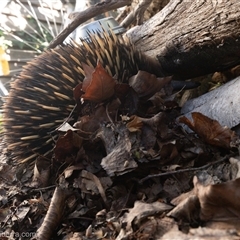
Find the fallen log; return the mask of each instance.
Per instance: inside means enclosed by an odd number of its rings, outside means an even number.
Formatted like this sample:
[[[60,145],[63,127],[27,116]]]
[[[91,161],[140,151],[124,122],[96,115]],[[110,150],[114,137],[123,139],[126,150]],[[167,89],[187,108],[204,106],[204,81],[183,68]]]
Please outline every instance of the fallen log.
[[[162,65],[164,73],[173,75],[179,79],[186,79],[203,75],[217,71],[222,71],[232,67],[240,63],[240,0],[195,0],[191,1],[187,0],[171,0],[167,6],[154,16],[142,25],[130,30],[127,34],[136,47],[140,49],[148,55],[152,57],[156,57]]]
[[[240,114],[239,107],[240,97],[239,93],[240,85],[240,77],[239,77],[225,84],[220,87],[201,96],[197,98],[187,101],[183,106],[180,112],[186,116],[186,117],[191,119],[191,113],[195,112],[199,112],[203,114],[208,117],[218,121],[222,126],[226,126],[229,128],[235,127],[240,124]]]

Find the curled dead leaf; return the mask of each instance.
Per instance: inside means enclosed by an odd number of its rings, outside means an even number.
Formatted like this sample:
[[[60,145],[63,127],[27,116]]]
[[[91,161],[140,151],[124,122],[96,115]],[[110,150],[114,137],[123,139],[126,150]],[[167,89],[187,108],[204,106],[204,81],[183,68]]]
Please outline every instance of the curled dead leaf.
[[[105,194],[105,189],[104,189],[102,184],[98,177],[92,173],[85,170],[82,170],[81,175],[81,190],[84,191],[84,187],[87,191],[87,192],[91,192],[93,194],[97,194],[99,193],[107,206],[107,198]]]
[[[236,219],[240,219],[240,191],[239,193],[240,185],[240,178],[224,183],[209,185],[205,186],[201,184],[197,177],[194,177],[194,183],[195,191],[199,199],[201,210],[200,216],[202,220],[206,221],[213,220],[225,220],[223,221],[231,220],[235,217]]]
[[[199,137],[203,139],[205,142],[215,146],[226,148],[228,149],[232,147],[232,143],[236,142],[237,136],[234,131],[233,131],[227,127],[225,127],[221,126],[219,122],[208,117],[204,115],[199,112],[194,112],[193,111],[192,116],[193,121],[191,121],[187,118],[184,116],[180,117],[179,120],[180,122],[185,124],[192,130],[196,133],[197,133]]]
[[[138,73],[129,79],[129,84],[137,93],[139,97],[144,98],[149,98],[162,89],[165,85],[171,81],[172,77],[158,78],[154,75],[144,71],[138,71]]]
[[[132,231],[133,226],[135,226],[139,224],[142,220],[154,215],[169,211],[170,210],[172,209],[172,206],[157,201],[152,203],[145,203],[140,201],[136,201],[133,208],[129,210],[129,212],[124,214],[123,218],[123,222],[126,223],[126,230],[130,232]]]
[[[82,132],[83,132],[90,135],[96,131],[99,127],[99,120],[94,116],[83,115],[79,120],[79,121],[74,124],[74,128],[76,128]]]
[[[141,120],[138,116],[134,115],[135,116],[131,116],[130,120],[126,125],[127,129],[131,132],[133,132],[140,131],[143,125],[142,121]]]
[[[199,221],[199,217],[200,207],[199,201],[197,197],[194,193],[194,191],[189,191],[191,192],[184,193],[174,199],[173,199],[172,203],[177,206],[167,214],[167,216],[172,217],[176,219],[180,219],[189,222],[195,222]]]

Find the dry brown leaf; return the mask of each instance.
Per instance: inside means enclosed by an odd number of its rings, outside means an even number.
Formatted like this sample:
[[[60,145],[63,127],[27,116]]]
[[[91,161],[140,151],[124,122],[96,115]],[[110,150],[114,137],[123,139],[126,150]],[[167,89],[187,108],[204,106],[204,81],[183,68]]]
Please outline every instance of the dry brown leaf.
[[[202,220],[206,221],[213,220],[222,220],[226,221],[233,218],[240,219],[240,178],[236,179],[236,180],[223,183],[205,186],[201,184],[195,176],[194,179],[195,191],[199,199],[201,210],[200,216]]]
[[[83,84],[81,83],[79,83],[73,90],[73,94],[74,98],[77,103],[79,102],[81,98],[84,93],[82,90],[82,88]]]
[[[171,161],[176,157],[179,155],[178,148],[177,150],[176,142],[171,143],[171,142],[169,143],[164,143],[161,148],[160,153],[160,155],[162,159],[166,159],[170,162]]]
[[[129,93],[130,89],[130,88],[129,84],[123,83],[117,83],[115,86],[115,91],[116,97],[120,98],[121,99],[125,98],[128,93]]]
[[[94,70],[90,67],[87,68],[87,72],[86,77],[83,82],[82,89],[85,92],[82,96],[83,99],[95,102],[101,102],[113,96],[113,95],[115,91],[115,81],[106,71],[102,66],[100,62],[98,60],[98,64]],[[92,75],[91,73],[92,70]],[[90,77],[91,74],[91,79]]]
[[[130,121],[126,124],[127,129],[131,132],[133,132],[140,131],[143,125],[142,121],[141,120],[138,116],[135,115],[130,117]]]
[[[189,119],[184,116],[180,117],[179,120],[180,122],[185,124],[191,129],[198,134],[198,136],[204,140],[205,142],[215,146],[226,148],[228,149],[231,148],[232,143],[236,140],[237,136],[236,135],[233,131],[226,127],[222,127],[219,123],[219,122],[208,117],[198,112],[194,112],[193,111],[192,116],[193,121],[190,121]]]
[[[31,186],[38,187],[44,187],[48,185],[50,183],[48,183],[50,175],[50,162],[43,157],[40,157],[36,160],[34,168],[34,173],[32,182]]]
[[[147,219],[148,220],[142,223],[137,231],[130,234],[129,238],[132,239],[138,239],[145,240],[154,239],[154,237],[158,229],[158,224],[159,222],[153,217],[151,217]]]
[[[85,92],[86,92],[87,89],[91,83],[92,79],[92,75],[95,70],[94,67],[88,65],[84,63],[82,63],[82,66],[84,71],[85,77],[83,82],[82,83],[82,91]]]
[[[123,218],[123,223],[126,223],[126,230],[127,232],[131,232],[132,231],[132,227],[137,226],[139,226],[141,222],[142,221],[150,216],[157,215],[155,214],[160,214],[169,210],[172,209],[172,206],[157,201],[152,203],[146,203],[138,201],[136,201],[133,208],[129,210],[129,212],[124,215]]]
[[[105,189],[104,189],[102,184],[98,177],[96,176],[92,173],[85,170],[82,170],[80,175],[81,177],[81,181],[80,183],[81,187],[80,187],[83,192],[90,192],[93,194],[100,194],[106,205],[107,203],[107,198],[105,194]]]
[[[154,75],[144,71],[138,71],[138,73],[129,79],[129,84],[137,93],[139,97],[149,98],[162,89],[165,85],[171,81],[172,77],[158,78]]]
[[[95,118],[95,116],[91,116],[85,115],[81,117],[78,122],[75,123],[74,126],[76,128],[82,132],[83,132],[90,135],[91,134],[95,132],[99,127],[99,123],[100,123],[98,119]]]
[[[73,172],[76,171],[82,170],[83,168],[82,164],[74,164],[76,165],[72,165],[68,167],[64,170],[64,176],[66,179],[72,176]]]
[[[197,222],[195,221],[199,220],[199,214],[200,208],[199,201],[197,197],[194,192],[195,191],[189,191],[191,192],[184,193],[173,199],[171,203],[177,206],[171,211],[167,214],[167,216],[172,217],[176,219],[180,219],[189,222]]]
[[[66,157],[67,156],[73,154],[73,152],[74,152],[80,149],[82,144],[82,138],[76,133],[70,130],[68,130],[66,134],[63,136],[59,137],[54,148],[54,150],[55,158],[59,161],[64,161]]]
[[[157,238],[159,239],[166,240],[170,239],[177,240],[223,240],[239,240],[239,236],[237,235],[235,231],[232,230],[228,231],[220,229],[213,229],[204,227],[194,228],[190,228],[189,233],[187,234],[180,230],[179,231],[179,226],[175,225],[172,229],[162,236],[162,238]]]
[[[108,102],[107,106],[101,105],[96,108],[94,112],[94,115],[95,119],[101,123],[106,122],[110,122],[115,120],[121,103],[119,100],[120,99],[113,99],[112,101]]]
[[[194,189],[190,192],[181,195],[171,202],[177,206],[173,210],[169,212],[167,216],[172,217],[176,219],[186,221],[191,223],[195,222],[199,222],[199,220],[206,221],[209,226],[216,223],[214,228],[220,229],[220,226],[224,226],[226,228],[231,229],[235,228],[239,230],[240,214],[240,193],[238,190],[240,186],[240,178],[235,180],[224,183],[216,184],[212,184],[209,178],[205,179],[201,184],[197,177],[194,177]],[[205,186],[203,184],[209,184]]]

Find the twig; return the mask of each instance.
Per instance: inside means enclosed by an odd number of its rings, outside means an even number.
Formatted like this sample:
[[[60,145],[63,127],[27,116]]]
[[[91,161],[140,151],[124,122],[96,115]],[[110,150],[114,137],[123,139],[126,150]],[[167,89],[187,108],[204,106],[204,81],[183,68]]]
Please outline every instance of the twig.
[[[116,130],[116,127],[112,119],[109,114],[109,102],[106,106],[106,114],[108,119],[114,127]]]
[[[235,155],[237,153],[233,153],[228,155],[227,155],[224,157],[220,159],[207,164],[200,167],[190,168],[183,169],[167,172],[156,174],[149,175],[146,177],[141,179],[139,182],[141,184],[147,180],[152,178],[165,176],[175,174],[186,172],[196,171],[204,169],[215,164],[220,163],[231,157]]]
[[[144,15],[144,13],[150,4],[151,4],[152,0],[142,0],[128,16],[124,19],[120,25],[126,28],[136,19],[137,21],[137,25],[138,25],[142,24]]]
[[[49,208],[45,217],[42,224],[36,233],[36,239],[50,239],[51,236],[53,232],[61,221],[64,211],[65,201],[68,194],[67,190],[60,187],[56,187],[52,198],[51,201]]]
[[[31,192],[36,192],[43,191],[55,188],[57,186],[55,185],[50,185],[52,186],[42,187],[44,188],[39,188],[31,189]]]
[[[106,12],[112,10],[131,4],[132,0],[107,0],[102,2],[101,2],[81,12],[72,14],[73,17],[74,15],[74,20],[61,32],[59,34],[55,39],[54,38],[50,44],[49,43],[48,49],[54,48],[58,45],[63,43],[63,42],[69,34],[73,32],[79,25],[92,18],[98,15]]]

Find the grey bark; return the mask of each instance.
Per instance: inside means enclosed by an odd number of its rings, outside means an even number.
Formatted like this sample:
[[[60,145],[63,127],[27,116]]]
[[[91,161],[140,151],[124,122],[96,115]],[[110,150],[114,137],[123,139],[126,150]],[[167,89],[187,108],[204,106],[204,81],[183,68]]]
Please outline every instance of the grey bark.
[[[148,55],[152,57],[156,57],[160,62],[166,74],[173,74],[177,78],[185,79],[202,75],[216,71],[224,70],[240,63],[240,0],[234,0],[171,0],[168,5],[157,14],[142,25],[136,27],[127,34],[136,47],[140,49]]]
[[[232,128],[236,126],[240,123],[240,114],[239,107],[240,97],[239,93],[240,85],[240,77],[239,77],[231,81],[212,91],[205,94],[197,98],[187,101],[182,108],[181,111],[186,117],[191,118],[191,112],[199,112],[209,117],[218,121],[222,126],[226,126]]]

